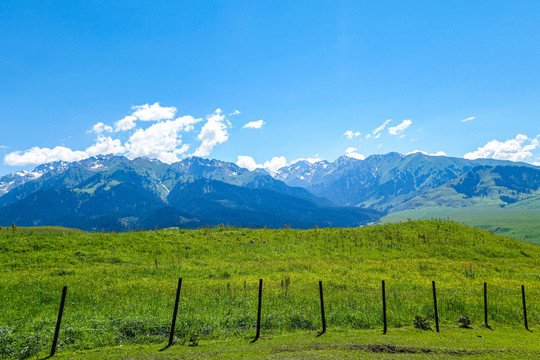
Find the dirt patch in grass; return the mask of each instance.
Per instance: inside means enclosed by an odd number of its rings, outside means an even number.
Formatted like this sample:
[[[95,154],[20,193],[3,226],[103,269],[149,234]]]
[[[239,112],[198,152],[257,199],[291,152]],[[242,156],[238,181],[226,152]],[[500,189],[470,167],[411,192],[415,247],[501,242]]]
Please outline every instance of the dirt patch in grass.
[[[460,350],[438,349],[434,349],[419,347],[400,346],[387,344],[354,344],[346,343],[344,344],[314,344],[285,346],[278,349],[274,349],[270,352],[277,355],[277,353],[316,350],[342,350],[359,351],[375,353],[400,354],[432,354],[458,356],[468,356],[490,353],[497,353],[502,351],[480,351]]]

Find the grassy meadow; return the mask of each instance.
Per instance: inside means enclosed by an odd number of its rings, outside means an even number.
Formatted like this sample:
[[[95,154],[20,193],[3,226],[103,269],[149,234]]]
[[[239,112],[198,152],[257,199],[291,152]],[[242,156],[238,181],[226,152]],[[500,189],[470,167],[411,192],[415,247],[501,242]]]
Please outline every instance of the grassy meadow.
[[[483,282],[488,282],[490,323],[496,332],[535,337],[523,329],[520,285],[524,284],[527,290],[529,326],[536,334],[540,329],[538,303],[540,296],[540,247],[446,221],[411,221],[382,226],[347,229],[276,230],[221,227],[195,230],[165,230],[123,233],[92,233],[57,231],[21,231],[3,227],[0,233],[0,359],[42,358],[49,352],[62,286],[67,285],[68,291],[58,353],[67,356],[78,351],[152,346],[156,349],[167,340],[178,276],[183,278],[176,334],[178,344],[193,345],[224,341],[245,342],[253,336],[256,317],[258,278],[264,279],[262,330],[264,336],[288,339],[314,333],[321,327],[317,281],[323,280],[328,334],[379,334],[382,327],[381,280],[386,280],[389,334],[412,328],[414,317],[419,315],[433,321],[431,280],[436,280],[441,332],[461,334],[457,319],[466,315],[477,329],[483,322]],[[499,341],[510,341],[513,335]]]
[[[490,206],[485,206],[481,205],[462,208],[440,207],[435,206],[431,207],[425,207],[393,213],[387,215],[379,220],[377,224],[383,224],[401,221],[439,218],[448,219],[469,226],[488,231],[493,232],[497,234],[540,245],[540,210],[537,208],[513,208],[511,205],[501,209],[498,205]],[[531,200],[531,203],[536,200],[536,198]]]

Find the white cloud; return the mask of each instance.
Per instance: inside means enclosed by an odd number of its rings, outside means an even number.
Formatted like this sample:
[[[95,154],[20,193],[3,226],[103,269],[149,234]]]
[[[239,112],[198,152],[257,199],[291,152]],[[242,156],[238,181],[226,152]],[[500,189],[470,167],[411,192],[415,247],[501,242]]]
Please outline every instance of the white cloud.
[[[380,126],[376,128],[372,131],[372,135],[376,135],[384,130],[388,123],[392,121],[392,119],[387,119],[387,120],[383,122]],[[378,136],[375,137],[378,138]],[[367,136],[366,138],[368,138]]]
[[[137,117],[130,115],[128,115],[123,118],[115,123],[115,127],[114,131],[117,132],[130,130],[136,126],[136,123]]]
[[[240,155],[241,156],[237,156],[237,160],[236,164],[240,167],[245,168],[251,171],[252,171],[258,168],[262,168],[262,165],[256,163],[254,159],[250,156]]]
[[[306,161],[312,164],[322,161],[322,157],[321,159],[317,153],[314,157],[303,158],[299,158],[295,160],[290,163],[291,165],[301,161]]]
[[[431,153],[428,155],[435,156],[448,156],[447,153],[446,153],[443,151],[438,151],[435,153]]]
[[[9,146],[1,145],[0,144],[0,149],[7,149],[8,147]]]
[[[176,119],[157,123],[145,129],[138,129],[129,139],[124,146],[120,140],[99,134],[95,144],[82,151],[75,151],[63,146],[58,146],[52,149],[35,147],[25,151],[17,151],[7,154],[4,159],[5,164],[14,166],[35,165],[57,161],[64,161],[68,162],[77,161],[100,154],[124,154],[130,158],[144,156],[157,159],[169,163],[179,161],[181,156],[189,149],[189,145],[183,144],[179,132],[190,128],[195,123],[202,120],[187,116]]]
[[[101,154],[119,154],[125,152],[125,147],[121,143],[120,139],[113,139],[110,137],[106,137],[99,134],[96,144],[93,145],[86,149],[85,154],[89,157]]]
[[[175,120],[171,120],[157,123],[145,129],[138,129],[129,139],[125,147],[128,151],[126,155],[130,158],[134,158],[143,156],[152,158],[156,158],[164,162],[169,163],[175,162],[180,160],[179,155],[183,154],[188,150],[189,145],[183,144],[179,132],[191,125],[191,121],[196,120],[191,117],[182,117]]]
[[[125,152],[125,148],[118,139],[113,139],[99,134],[96,143],[84,150],[85,151],[75,150],[62,146],[58,146],[54,148],[49,148],[33,147],[27,150],[11,152],[4,157],[4,164],[14,166],[38,165],[51,162],[60,161],[72,162],[82,160],[86,158],[101,154],[120,154]]]
[[[243,128],[247,128],[260,129],[265,123],[261,118],[260,120],[254,121],[249,122],[243,126]]]
[[[163,107],[159,105],[159,102],[150,105],[148,103],[143,105],[133,106],[132,109],[135,110],[132,115],[143,121],[158,121],[162,120],[171,119],[175,116],[177,109],[174,107]]]
[[[405,120],[396,126],[392,127],[389,127],[388,130],[389,134],[394,135],[398,135],[400,134],[412,124],[412,121],[409,119],[407,119]]]
[[[361,133],[359,132],[354,132],[350,130],[347,130],[343,135],[347,137],[349,139],[354,139],[352,138],[357,137],[361,135]]]
[[[73,150],[64,146],[58,146],[53,148],[43,147],[35,147],[22,151],[15,151],[7,154],[4,158],[4,164],[14,166],[37,165],[57,161],[64,161],[68,162],[77,161],[100,154],[111,154],[124,155],[130,158],[142,156],[158,159],[167,163],[179,161],[182,155],[188,151],[189,145],[183,144],[180,131],[186,132],[194,130],[194,125],[204,120],[190,116],[182,116],[172,120],[160,121],[145,129],[140,128],[135,131],[124,144],[118,139],[103,135],[104,132],[117,132],[130,130],[135,128],[137,119],[148,121],[156,121],[175,116],[176,108],[172,107],[167,108],[159,106],[159,102],[152,105],[147,104],[134,107],[134,115],[128,115],[114,124],[114,128],[101,122],[95,124],[90,132],[98,133],[95,143],[84,150]],[[198,150],[198,155],[205,153],[209,154],[214,146],[227,140],[227,127],[231,125],[221,114],[221,110],[217,109],[215,113],[207,117],[207,122],[198,136],[202,143]]]
[[[112,127],[101,122],[98,122],[93,126],[91,130],[87,131],[88,133],[93,132],[99,134],[103,132],[112,132],[113,130],[113,128]]]
[[[4,159],[4,163],[7,165],[16,166],[34,165],[58,161],[64,161],[68,162],[77,161],[87,158],[89,156],[83,151],[74,151],[66,147],[58,146],[52,149],[48,148],[33,147],[25,151],[17,151],[7,154]]]
[[[503,160],[520,161],[528,161],[533,155],[531,151],[539,147],[538,137],[533,139],[527,137],[526,135],[518,134],[515,139],[511,139],[504,142],[500,142],[496,140],[489,141],[485,146],[477,148],[477,151],[466,153],[463,157],[467,159],[488,158]]]
[[[424,151],[420,150],[414,150],[410,152],[405,155],[408,155],[416,153],[421,153],[425,155],[434,156],[449,156],[443,151],[438,151],[434,153],[428,153]]]
[[[288,165],[285,157],[284,156],[281,156],[277,157],[273,157],[270,161],[266,161],[263,165],[264,168],[274,172],[277,172],[279,169]]]
[[[362,154],[355,152],[349,152],[351,153],[347,153],[346,156],[359,160],[364,160],[365,158],[366,157]]]
[[[459,122],[463,122],[462,123],[474,120],[476,117],[472,116],[473,117],[469,117],[462,120]]]
[[[279,169],[288,165],[286,158],[282,156],[273,157],[270,161],[267,161],[262,164],[257,164],[255,160],[250,156],[241,155],[237,156],[237,160],[236,165],[247,169],[251,171],[259,168],[263,168],[268,170],[274,173],[278,172]]]
[[[366,157],[362,154],[356,152],[357,148],[355,147],[350,147],[346,149],[346,156],[356,159],[360,160],[364,160],[365,158]]]
[[[184,116],[180,117],[175,120],[181,128],[182,131],[188,132],[194,130],[194,124],[195,124],[200,122],[204,120],[200,118],[195,118],[191,116]]]
[[[233,116],[241,114],[242,113],[238,110],[235,110],[231,113],[229,113],[229,116]]]
[[[226,120],[220,109],[217,109],[213,114],[208,116],[206,124],[202,128],[198,138],[202,143],[195,151],[194,156],[209,156],[215,145],[223,143],[228,140],[229,135],[227,129],[230,124]]]

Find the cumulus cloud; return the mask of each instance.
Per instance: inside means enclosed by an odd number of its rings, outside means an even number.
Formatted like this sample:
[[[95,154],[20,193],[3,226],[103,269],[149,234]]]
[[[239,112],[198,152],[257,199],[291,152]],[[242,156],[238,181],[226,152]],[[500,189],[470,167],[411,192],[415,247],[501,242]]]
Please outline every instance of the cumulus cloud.
[[[179,161],[186,153],[191,146],[184,143],[180,132],[194,131],[196,124],[204,120],[190,116],[181,116],[175,119],[176,107],[163,107],[157,102],[151,105],[147,104],[132,107],[133,113],[116,122],[111,126],[98,121],[87,133],[93,132],[97,134],[95,142],[86,149],[74,150],[64,146],[48,147],[35,147],[25,150],[11,152],[4,156],[4,164],[15,166],[37,165],[49,162],[60,161],[71,162],[102,154],[113,154],[122,155],[132,158],[143,156],[158,159],[167,163]],[[229,136],[228,129],[231,125],[219,108],[214,113],[206,117],[206,122],[197,137],[201,143],[193,155],[208,156],[216,145],[227,141]],[[109,133],[126,131],[134,129],[134,131],[125,143],[103,133]],[[138,121],[157,121],[147,128],[137,128]],[[260,165],[274,168],[279,161],[279,157]],[[265,124],[260,119],[254,127],[259,127]],[[239,111],[235,110],[233,114],[238,115]]]
[[[314,157],[300,158],[299,158],[295,160],[290,163],[291,165],[301,161],[306,161],[312,164],[322,161],[322,158],[319,157],[317,153]]]
[[[107,137],[99,135],[97,140],[95,144],[86,149],[85,154],[89,157],[101,154],[119,154],[124,152],[125,148],[119,139],[112,139],[111,137]]]
[[[365,158],[366,157],[362,154],[356,152],[357,148],[355,147],[348,147],[345,152],[346,152],[346,156],[356,159],[360,160],[364,160]]]
[[[242,113],[238,110],[235,110],[231,113],[229,113],[229,116],[233,116],[241,114]]]
[[[158,159],[167,163],[179,161],[181,156],[189,149],[189,145],[182,143],[180,132],[193,129],[193,124],[203,120],[185,116],[173,120],[159,122],[145,129],[138,129],[123,146],[120,140],[98,134],[96,142],[85,150],[79,150],[75,151],[67,147],[59,146],[52,149],[35,147],[25,151],[17,151],[7,154],[4,159],[5,164],[14,166],[37,165],[57,161],[77,161],[100,154],[122,154],[130,158],[134,158],[144,156]]]
[[[416,149],[418,150],[414,150],[406,154],[407,155],[413,154],[416,153],[421,153],[425,155],[434,156],[447,156],[447,154],[443,151],[438,151],[434,153],[430,153],[420,150]]]
[[[388,130],[389,134],[394,135],[398,135],[400,134],[412,124],[412,121],[409,119],[407,119],[405,120],[396,126],[392,127],[389,127]]]
[[[4,163],[7,165],[16,166],[34,165],[57,161],[64,161],[68,162],[77,161],[87,158],[88,156],[85,151],[74,151],[69,148],[61,146],[58,146],[54,148],[49,148],[33,147],[30,149],[23,151],[17,151],[7,154],[4,159]]]
[[[177,109],[174,107],[164,107],[160,106],[159,102],[149,105],[148,103],[143,105],[133,106],[132,108],[134,111],[132,115],[143,121],[157,121],[171,119],[175,116]]]
[[[237,156],[237,160],[236,165],[247,169],[252,171],[258,168],[263,168],[275,173],[278,172],[279,169],[288,165],[286,158],[282,156],[273,157],[270,161],[267,161],[262,164],[257,164],[255,160],[250,156],[241,155]]]
[[[355,152],[351,152],[346,154],[347,156],[358,160],[364,160],[365,158],[366,157],[362,154]]]
[[[263,165],[263,169],[264,168],[271,171],[277,172],[279,169],[288,165],[285,157],[284,156],[280,156],[278,157],[273,157],[270,161],[266,161]]]
[[[245,168],[251,171],[252,171],[263,166],[261,165],[256,163],[256,162],[251,156],[239,155],[241,156],[237,156],[237,160],[236,164],[240,167]]]
[[[244,125],[243,128],[249,128],[258,129],[262,128],[262,127],[265,123],[261,118],[260,120],[254,121],[249,122]]]
[[[519,133],[515,138],[502,142],[495,140],[489,141],[484,147],[480,147],[475,151],[464,154],[464,158],[468,159],[489,158],[502,160],[521,161],[528,161],[533,155],[531,151],[539,147],[538,137],[533,139]]]
[[[195,118],[192,116],[184,116],[177,118],[175,121],[180,127],[182,131],[188,132],[194,130],[194,125],[204,120],[200,118]]]
[[[112,132],[113,130],[113,128],[112,127],[101,122],[98,122],[93,126],[91,130],[87,131],[88,132],[93,132],[99,134],[103,132]]]
[[[352,138],[357,137],[361,135],[361,133],[359,132],[354,132],[350,130],[347,130],[343,135],[347,137],[349,139],[354,139]]]
[[[157,123],[145,129],[138,129],[129,139],[126,145],[128,151],[126,155],[130,158],[134,158],[143,156],[146,157],[156,158],[164,162],[169,163],[175,162],[180,160],[179,156],[187,151],[190,145],[182,144],[180,132],[189,126],[192,126],[191,121],[197,120],[190,117],[182,117],[175,120],[171,120]]]
[[[194,156],[209,156],[215,145],[223,143],[228,140],[229,135],[227,130],[230,123],[225,118],[220,109],[217,109],[213,114],[208,116],[206,124],[203,126],[198,138],[201,142],[201,145],[195,150]]]
[[[37,165],[51,162],[60,161],[70,162],[82,160],[100,154],[120,154],[124,152],[125,148],[118,139],[113,139],[99,134],[96,143],[89,147],[84,151],[78,150],[73,150],[67,147],[59,146],[52,148],[33,147],[24,151],[17,151],[7,154],[4,159],[4,164],[12,166],[16,166]]]
[[[463,122],[462,123],[474,120],[476,117],[472,116],[473,117],[469,117],[462,120],[459,122]]]
[[[116,122],[115,125],[114,131],[117,132],[130,130],[136,126],[136,123],[137,117],[131,115],[127,115],[129,116],[126,116],[122,119]]]

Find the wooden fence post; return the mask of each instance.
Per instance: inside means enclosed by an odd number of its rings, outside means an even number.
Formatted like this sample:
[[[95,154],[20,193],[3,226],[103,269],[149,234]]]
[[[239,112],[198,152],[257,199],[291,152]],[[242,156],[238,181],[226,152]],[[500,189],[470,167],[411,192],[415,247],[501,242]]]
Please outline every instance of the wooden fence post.
[[[487,284],[488,283],[484,282],[484,326],[489,329],[492,329],[490,325],[488,323],[488,311],[487,292]]]
[[[63,313],[65,302],[66,295],[67,291],[67,286],[64,286],[62,292],[60,306],[56,324],[54,336],[51,350],[50,357],[54,356],[56,351],[58,340],[60,329]]]
[[[439,326],[438,309],[437,305],[436,288],[435,281],[432,281],[433,294],[434,306],[435,317],[436,327],[436,331],[439,332]]]
[[[384,322],[383,334],[386,334],[387,332],[387,318],[386,301],[385,286],[385,282],[386,281],[382,280],[382,291],[383,309],[383,324]]]
[[[172,321],[169,339],[168,346],[172,346],[173,344],[175,330],[177,315],[179,303],[180,294],[182,282],[182,278],[179,278],[177,287],[175,303],[174,308]]]
[[[259,284],[258,303],[257,321],[256,330],[256,335],[254,339],[253,338],[252,343],[258,340],[260,336],[261,322],[261,318],[262,298],[262,292],[263,280],[259,278]]]
[[[529,331],[531,330],[528,328],[528,324],[526,307],[525,290],[524,285],[521,285],[522,294],[523,308],[524,320],[525,328]]]
[[[318,335],[321,335],[325,333],[326,331],[326,326],[325,311],[324,307],[323,288],[322,281],[319,281],[319,288],[320,298],[321,312],[322,326],[322,330],[320,334]]]

